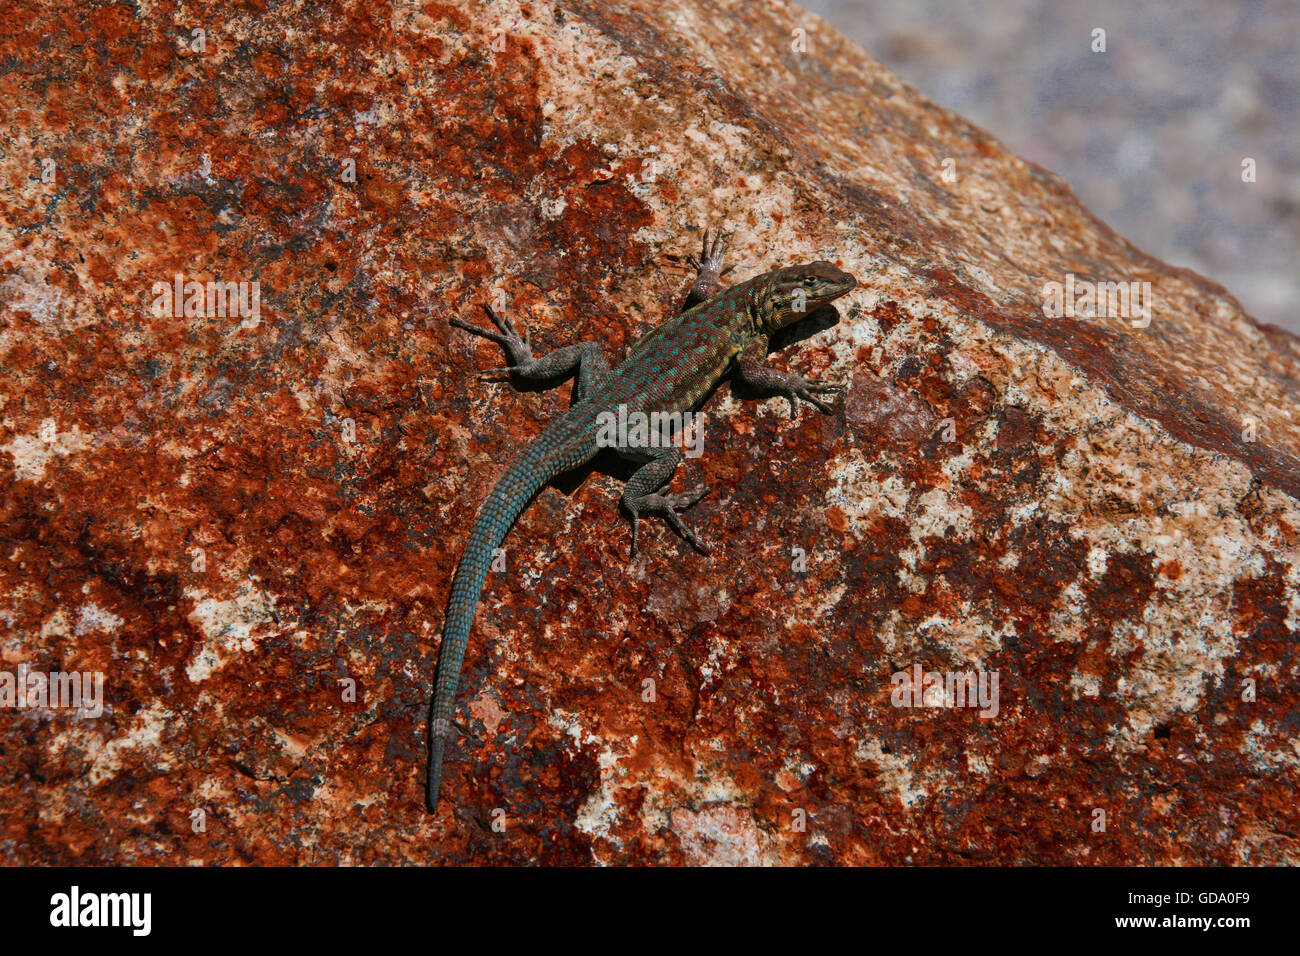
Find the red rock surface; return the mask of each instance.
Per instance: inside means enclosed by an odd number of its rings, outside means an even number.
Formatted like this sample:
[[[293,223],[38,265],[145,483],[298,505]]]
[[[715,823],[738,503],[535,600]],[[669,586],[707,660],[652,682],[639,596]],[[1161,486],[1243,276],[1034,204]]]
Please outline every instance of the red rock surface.
[[[1297,687],[1300,341],[1250,319],[1220,286],[1147,257],[1088,215],[1061,181],[920,96],[814,18],[781,3],[564,1],[556,4],[43,4],[11,11],[0,51],[4,138],[0,281],[0,610],[5,668],[103,672],[106,711],[93,720],[54,707],[0,711],[4,861],[12,863],[1295,863],[1300,856]],[[713,398],[704,455],[684,470],[717,490],[688,516],[717,550],[702,558],[657,524],[631,566],[615,477],[598,472],[542,494],[508,539],[508,571],[489,579],[460,694],[466,734],[451,761],[438,816],[422,812],[424,721],[449,578],[473,513],[510,453],[567,403],[567,391],[519,393],[475,381],[500,355],[445,325],[500,294],[543,349],[598,337],[616,354],[681,300],[696,225],[730,224],[738,275],[824,255],[860,278],[839,322],[774,360],[850,386],[837,415],[789,417],[783,400]],[[1153,284],[1153,322],[1045,317],[1041,287],[1066,276]],[[891,706],[890,676],[913,667],[999,673],[1000,713]],[[153,285],[174,276],[261,283],[261,320],[153,315]]]

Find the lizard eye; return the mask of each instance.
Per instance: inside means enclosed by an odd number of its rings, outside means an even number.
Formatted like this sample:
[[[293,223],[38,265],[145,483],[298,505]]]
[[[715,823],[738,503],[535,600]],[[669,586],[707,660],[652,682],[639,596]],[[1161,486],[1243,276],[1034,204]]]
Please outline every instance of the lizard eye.
[[[818,280],[813,276],[804,276],[801,281],[802,286],[809,289],[814,288]]]

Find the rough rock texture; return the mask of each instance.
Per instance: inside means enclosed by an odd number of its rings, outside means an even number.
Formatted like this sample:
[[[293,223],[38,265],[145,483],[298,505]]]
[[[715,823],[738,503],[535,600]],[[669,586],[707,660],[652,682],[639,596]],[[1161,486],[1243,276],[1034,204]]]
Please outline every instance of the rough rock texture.
[[[1280,863],[1300,860],[1296,628],[1300,627],[1300,341],[1254,322],[1220,286],[1152,260],[1092,218],[1057,177],[1007,154],[989,135],[930,104],[816,19],[780,2],[642,2],[89,5],[62,1],[12,11],[0,50],[4,129],[0,349],[0,617],[5,668],[103,672],[106,704],[98,720],[47,707],[0,711],[5,862]],[[543,493],[509,538],[507,572],[490,578],[461,685],[466,728],[433,819],[421,810],[425,711],[449,579],[471,516],[512,450],[567,404],[567,391],[522,393],[475,380],[500,354],[445,324],[499,294],[544,348],[600,337],[617,353],[680,301],[699,224],[730,224],[739,274],[824,255],[860,278],[838,322],[773,359],[850,387],[831,418],[722,389],[707,406],[706,454],[677,479],[718,488],[687,517],[717,548],[702,558],[657,523],[631,566],[615,478],[601,471]],[[915,666],[999,674],[999,712],[892,706],[891,675]],[[1066,278],[1152,283],[1153,321],[1045,317],[1041,288]],[[179,273],[204,281],[260,281],[261,320],[153,314],[154,285]]]

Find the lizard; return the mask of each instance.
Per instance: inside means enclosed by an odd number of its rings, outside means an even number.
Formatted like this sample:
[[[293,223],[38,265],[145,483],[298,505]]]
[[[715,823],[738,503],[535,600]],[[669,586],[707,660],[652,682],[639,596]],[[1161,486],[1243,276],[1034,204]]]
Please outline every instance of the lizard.
[[[633,343],[622,363],[612,369],[600,344],[589,339],[534,358],[527,327],[522,338],[506,315],[484,306],[497,331],[450,317],[450,325],[501,345],[510,365],[481,373],[486,378],[507,378],[536,388],[575,379],[569,409],[549,423],[510,462],[477,513],[452,581],[430,708],[427,809],[437,810],[445,747],[455,736],[451,719],[470,630],[494,552],[535,495],[550,481],[591,461],[600,450],[598,423],[624,405],[627,415],[694,411],[727,375],[757,389],[787,397],[794,418],[800,398],[828,415],[833,409],[821,396],[841,388],[765,366],[771,336],[855,288],[857,279],[825,260],[777,268],[727,288],[722,280],[728,236],[705,229],[700,255],[688,259],[698,272],[679,313]],[[684,455],[676,444],[638,443],[637,447],[615,447],[616,453],[639,464],[626,482],[620,503],[631,519],[631,556],[637,556],[639,519],[646,515],[661,515],[683,538],[703,554],[710,550],[677,514],[708,494],[706,486],[679,493],[663,493]]]

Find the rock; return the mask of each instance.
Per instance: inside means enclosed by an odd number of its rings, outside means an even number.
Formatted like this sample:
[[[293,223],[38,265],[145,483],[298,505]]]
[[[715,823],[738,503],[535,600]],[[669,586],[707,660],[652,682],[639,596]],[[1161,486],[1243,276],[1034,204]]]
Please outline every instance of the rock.
[[[103,674],[102,716],[49,706],[14,709],[3,724],[6,863],[637,862],[641,863],[1300,863],[1296,628],[1300,625],[1300,341],[1251,319],[1219,285],[1149,258],[1089,215],[1060,180],[919,95],[813,17],[780,2],[564,2],[218,10],[198,28],[168,9],[48,3],[48,24],[16,24],[4,45],[5,130],[0,418],[0,614],[5,669]],[[826,256],[860,279],[837,324],[785,349],[774,361],[850,387],[830,418],[722,389],[707,407],[706,454],[676,480],[717,488],[688,517],[717,549],[703,558],[656,522],[631,566],[615,476],[598,471],[543,493],[507,539],[507,570],[488,581],[459,696],[467,734],[451,757],[439,815],[421,810],[426,706],[450,577],[472,515],[509,455],[567,403],[567,391],[517,393],[475,379],[501,355],[446,325],[495,299],[528,324],[542,349],[600,337],[616,354],[680,302],[701,225],[732,227],[736,275]],[[899,683],[934,672],[998,679],[996,707],[934,707],[937,692]],[[1089,283],[1135,283],[1126,314],[1101,319],[1066,314]]]

